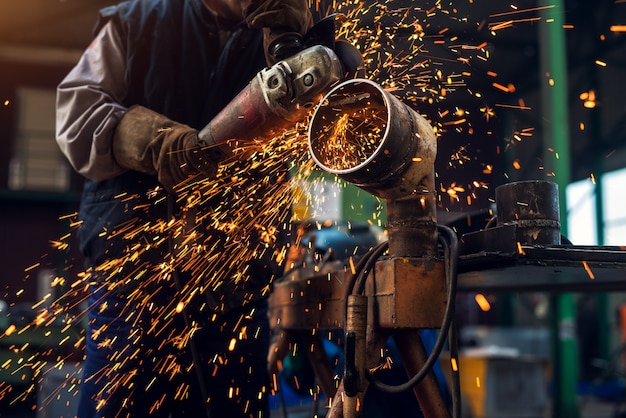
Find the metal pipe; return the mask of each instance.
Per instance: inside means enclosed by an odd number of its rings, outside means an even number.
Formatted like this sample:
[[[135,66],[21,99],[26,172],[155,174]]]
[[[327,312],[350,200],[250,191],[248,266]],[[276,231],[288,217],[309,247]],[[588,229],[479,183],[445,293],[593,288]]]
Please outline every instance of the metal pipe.
[[[374,82],[364,79],[352,79],[339,84],[324,97],[315,111],[309,127],[309,148],[313,159],[324,171],[336,175],[376,196],[388,199],[396,199],[417,193],[418,183],[433,170],[436,153],[436,140],[434,130],[425,119]]]
[[[309,126],[309,150],[316,164],[328,173],[333,174],[376,196],[386,199],[389,241],[388,249],[390,258],[437,258],[436,194],[434,184],[434,163],[436,156],[436,137],[433,129],[425,119],[377,84],[369,80],[353,79],[339,84],[324,97],[316,109]],[[343,383],[343,417],[360,417],[366,370],[367,340],[373,337],[366,332],[367,320],[367,296],[350,294],[347,301],[345,368]],[[441,405],[428,404],[428,410],[434,414],[441,412]],[[391,269],[385,279],[396,284],[395,270]],[[419,360],[410,364],[415,367]]]
[[[436,194],[434,190],[434,170],[420,181],[415,193],[403,198],[387,200],[388,241],[389,245],[389,256],[395,257],[435,258],[437,254]]]
[[[418,400],[420,407],[425,418],[449,418],[450,414],[434,372],[431,371],[420,383],[413,388],[415,395]],[[409,376],[413,376],[419,372],[423,366],[427,358],[427,354],[420,336],[417,330],[403,330],[398,332],[394,335],[403,363]]]
[[[389,252],[391,257],[434,257],[436,253],[437,238],[436,231],[436,194],[434,186],[434,163],[436,156],[436,139],[434,131],[425,119],[377,84],[369,80],[353,79],[341,83],[326,95],[314,113],[309,129],[309,148],[313,159],[322,169],[347,181],[376,196],[386,199],[389,237]]]
[[[522,244],[548,244],[557,245],[561,243],[558,185],[552,182],[544,181],[523,181],[501,185],[496,188],[497,225],[515,224],[517,233],[516,240]]]

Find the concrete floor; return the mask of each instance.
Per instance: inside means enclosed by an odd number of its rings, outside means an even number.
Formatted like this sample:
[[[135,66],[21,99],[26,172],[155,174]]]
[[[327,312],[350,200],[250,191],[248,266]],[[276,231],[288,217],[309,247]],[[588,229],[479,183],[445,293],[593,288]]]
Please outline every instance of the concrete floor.
[[[621,405],[620,409],[616,409],[616,404],[590,399],[581,399],[580,405],[581,411],[581,418],[626,418],[626,409],[625,405]]]
[[[588,398],[590,399],[581,398],[579,405],[580,405],[580,418],[626,418],[625,410],[626,412],[626,404],[621,407],[622,414],[617,413],[615,404]],[[301,407],[292,407],[288,409],[286,417],[278,410],[273,410],[272,413],[271,418],[318,418],[325,417],[321,414],[314,416],[312,414],[312,410],[310,405],[305,405]],[[551,417],[548,410],[543,418],[557,418],[555,417]],[[499,417],[489,417],[492,418],[501,418]],[[387,417],[379,417],[382,418],[389,418]]]
[[[579,402],[580,410],[580,418],[626,418],[626,404],[621,406],[622,416],[616,410],[615,404],[606,402],[589,397],[581,397]],[[281,410],[277,409],[272,410],[271,418],[323,418],[325,414],[325,410],[320,405],[320,413],[316,415],[313,414],[313,409],[311,404],[306,404],[299,406],[292,406],[288,408],[286,417],[283,414]],[[35,413],[22,408],[8,408],[0,406],[0,418],[38,418]],[[548,410],[543,418],[556,418],[558,417],[551,417]],[[48,417],[51,418],[59,418],[57,417]]]

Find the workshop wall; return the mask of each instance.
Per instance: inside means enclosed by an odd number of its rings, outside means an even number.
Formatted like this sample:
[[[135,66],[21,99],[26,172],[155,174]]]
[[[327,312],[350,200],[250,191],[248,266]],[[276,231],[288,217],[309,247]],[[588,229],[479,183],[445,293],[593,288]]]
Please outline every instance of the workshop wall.
[[[69,70],[69,65],[45,65],[34,63],[0,61],[0,140],[0,267],[0,298],[10,303],[33,303],[46,292],[42,286],[48,276],[54,275],[59,271],[83,264],[74,245],[64,252],[54,248],[52,242],[66,234],[69,222],[60,220],[77,210],[81,179],[75,175],[60,154],[54,140],[54,100],[56,86]]]

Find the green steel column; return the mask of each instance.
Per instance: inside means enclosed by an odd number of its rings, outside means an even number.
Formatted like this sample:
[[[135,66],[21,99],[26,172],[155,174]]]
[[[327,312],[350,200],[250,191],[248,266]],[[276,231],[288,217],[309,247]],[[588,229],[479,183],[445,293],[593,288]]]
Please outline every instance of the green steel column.
[[[603,292],[599,292],[596,296],[596,300],[598,335],[598,357],[606,361],[610,360],[610,336],[609,313],[609,295]],[[596,166],[595,174],[596,178],[595,187],[596,228],[597,245],[605,245],[604,214],[603,191],[603,165],[600,157],[596,157],[599,162]],[[594,129],[594,134],[601,132],[599,129]],[[594,113],[598,113],[596,109],[593,109]]]
[[[568,83],[566,61],[566,45],[563,27],[564,19],[564,0],[542,0],[542,20],[539,26],[540,34],[542,98],[542,112],[544,116],[543,136],[544,142],[544,162],[546,173],[559,185],[560,215],[562,231],[567,234],[565,190],[570,181],[568,101]],[[553,375],[554,379],[553,418],[576,418],[580,416],[576,396],[576,384],[578,377],[578,361],[575,326],[575,303],[573,294],[558,294],[551,297],[553,346]]]
[[[598,331],[598,357],[606,361],[610,359],[611,334],[609,319],[609,294],[600,291],[596,296],[597,317]],[[595,220],[597,245],[605,245],[604,208],[603,185],[603,176],[605,171],[604,162],[605,156],[598,152],[594,157],[594,168],[595,182],[594,186],[596,219]],[[598,138],[602,136],[601,110],[597,107],[589,109],[590,113],[589,127],[592,138]],[[592,83],[593,88],[597,89],[600,85],[598,66],[594,65],[591,70]]]
[[[599,358],[608,362],[610,358],[611,337],[609,305],[609,293],[599,292],[596,296],[597,321],[598,329],[597,353]],[[597,245],[605,245],[604,208],[603,185],[603,176],[605,171],[604,162],[605,156],[598,151],[594,157],[594,165],[593,170],[595,178],[595,182],[594,186],[596,219],[595,220]],[[598,138],[602,136],[601,110],[597,106],[589,110],[590,112],[589,125],[590,133],[593,138]],[[597,90],[600,85],[600,77],[599,70],[597,65],[592,65],[591,72],[592,88]]]
[[[595,156],[595,164],[594,171],[595,181],[594,185],[595,205],[596,218],[595,220],[597,245],[605,245],[604,213],[603,180],[604,171],[603,156]],[[599,135],[600,129],[598,123],[592,123],[592,135]],[[596,114],[597,110],[593,109],[594,114]],[[594,116],[593,119],[596,120],[598,116]]]

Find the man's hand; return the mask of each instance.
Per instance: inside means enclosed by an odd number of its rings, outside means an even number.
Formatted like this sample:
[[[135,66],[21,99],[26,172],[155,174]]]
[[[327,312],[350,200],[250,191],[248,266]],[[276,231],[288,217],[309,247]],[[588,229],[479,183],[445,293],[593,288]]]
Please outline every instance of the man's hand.
[[[245,9],[244,14],[248,26],[255,29],[264,29],[264,45],[267,64],[270,66],[302,49],[302,37],[313,25],[313,19],[306,0],[252,0],[251,4]]]
[[[168,191],[173,191],[176,186],[193,175],[201,174],[206,177],[216,174],[218,162],[227,157],[219,147],[204,143],[199,139],[198,131],[186,125],[175,122],[160,114],[141,106],[134,106],[127,111],[118,125],[113,140],[113,156],[117,163],[124,168],[158,176],[159,181]]]

